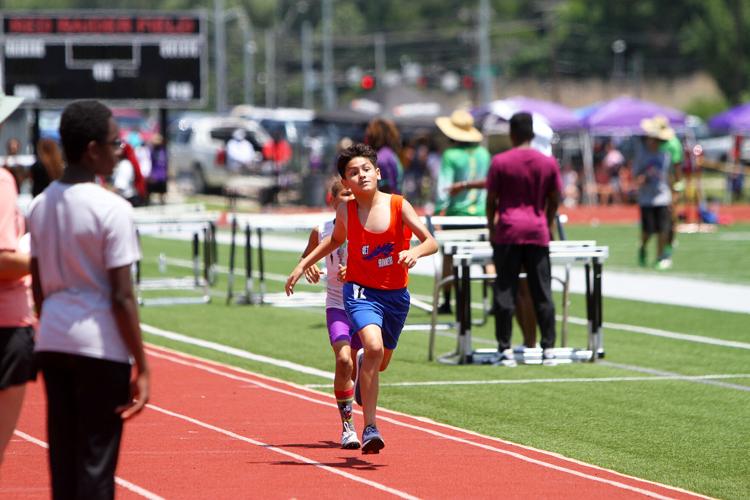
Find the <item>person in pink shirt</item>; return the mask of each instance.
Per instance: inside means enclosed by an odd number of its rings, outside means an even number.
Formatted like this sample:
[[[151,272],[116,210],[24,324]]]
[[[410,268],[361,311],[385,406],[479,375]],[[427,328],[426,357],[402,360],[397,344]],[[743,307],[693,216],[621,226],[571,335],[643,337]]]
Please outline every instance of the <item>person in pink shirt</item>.
[[[486,183],[488,192],[486,213],[497,276],[494,286],[495,302],[496,335],[499,354],[509,349],[512,330],[512,320],[515,308],[514,299],[517,292],[521,265],[525,268],[541,336],[541,346],[544,350],[545,359],[551,359],[556,336],[555,311],[551,290],[551,271],[549,255],[549,242],[562,188],[559,166],[554,158],[545,155],[530,146],[534,137],[532,115],[521,111],[510,118],[510,136],[513,148],[493,157]]]
[[[34,317],[32,310],[27,277],[30,272],[30,258],[28,250],[23,251],[21,247],[21,238],[25,232],[23,217],[17,207],[17,195],[16,182],[12,174],[4,168],[0,168],[0,464],[7,445],[12,435],[19,416],[25,392],[25,382],[34,379],[33,358],[33,332]],[[20,104],[23,99],[0,94],[0,125]]]

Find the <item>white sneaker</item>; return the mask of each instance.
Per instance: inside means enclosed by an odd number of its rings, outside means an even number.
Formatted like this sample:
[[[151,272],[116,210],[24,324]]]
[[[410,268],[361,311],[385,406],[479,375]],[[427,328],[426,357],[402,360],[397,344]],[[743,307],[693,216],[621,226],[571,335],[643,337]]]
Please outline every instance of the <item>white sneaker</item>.
[[[658,270],[667,270],[671,268],[672,266],[672,260],[669,258],[664,258],[660,260],[659,260],[656,266],[657,271]]]
[[[542,361],[543,359],[542,364],[546,366],[556,366],[558,363],[554,350],[550,348],[543,349]]]
[[[345,422],[343,426],[341,441],[341,445],[343,449],[359,449],[361,445],[359,440],[353,423]]]

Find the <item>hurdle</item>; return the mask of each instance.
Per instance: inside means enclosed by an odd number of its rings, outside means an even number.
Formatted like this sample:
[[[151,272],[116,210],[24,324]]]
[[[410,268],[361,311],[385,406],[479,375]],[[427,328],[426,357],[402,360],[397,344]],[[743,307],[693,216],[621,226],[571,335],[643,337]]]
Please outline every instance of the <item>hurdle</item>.
[[[217,276],[216,265],[218,254],[216,239],[216,227],[212,216],[204,213],[198,213],[179,215],[166,215],[158,214],[139,214],[136,218],[136,232],[139,242],[142,235],[158,236],[173,233],[185,236],[190,235],[192,276],[178,278],[159,277],[155,278],[144,278],[140,259],[134,265],[134,279],[138,304],[142,306],[153,306],[208,303],[212,300],[208,288],[214,284]],[[197,291],[199,296],[180,296],[170,295],[151,297],[145,297],[143,291]],[[167,260],[165,254],[159,254],[159,272],[166,272]]]
[[[433,257],[435,281],[433,289],[432,304],[427,304],[412,297],[412,305],[430,313],[430,323],[410,323],[404,327],[404,331],[429,331],[432,335],[437,330],[445,331],[453,329],[457,326],[457,321],[438,322],[438,312],[435,304],[439,303],[441,290],[456,281],[456,275],[443,277],[443,257],[446,243],[461,241],[486,241],[488,233],[486,229],[487,218],[478,216],[434,216],[426,215],[424,221],[426,226],[438,243],[439,250]],[[476,326],[482,326],[488,321],[489,301],[488,287],[486,283],[482,286],[483,300],[483,314],[481,318],[472,322]]]
[[[487,220],[484,216],[426,216],[425,223],[437,241],[440,250],[434,257],[435,266],[434,271],[433,304],[437,304],[440,299],[440,291],[449,284],[457,283],[459,279],[455,269],[452,275],[443,277],[442,256],[452,257],[462,243],[470,244],[472,242],[487,242],[489,234],[486,228]],[[458,312],[455,313],[455,320],[448,322],[438,322],[438,314],[436,308],[431,308],[426,311],[431,312],[430,323],[405,325],[405,330],[428,330],[430,342],[428,350],[428,360],[432,361],[434,357],[434,348],[435,332],[455,329],[458,325]],[[558,281],[563,287],[563,315],[562,330],[563,346],[567,345],[567,317],[568,319],[570,267],[566,264],[563,278],[552,276],[554,280]],[[490,307],[488,295],[488,289],[494,275],[486,275],[482,282],[482,317],[478,320],[472,319],[472,326],[482,326],[488,322]],[[567,217],[563,214],[559,214],[554,218],[561,241],[566,239],[564,227]],[[578,241],[575,245],[595,245],[594,241]],[[441,226],[441,230],[436,229],[437,224]],[[552,244],[561,245],[557,242]]]
[[[471,337],[471,282],[478,280],[486,281],[495,279],[495,275],[487,274],[471,274],[471,265],[488,263],[492,258],[492,249],[488,242],[457,242],[450,247],[453,257],[454,274],[457,278],[457,343],[455,351],[438,357],[438,361],[449,364],[513,364],[517,363],[534,364],[542,364],[542,350],[537,348],[520,348],[513,351],[513,360],[503,360],[496,349],[473,349]],[[568,285],[570,277],[568,265],[583,264],[585,269],[586,291],[586,304],[588,324],[588,344],[586,350],[567,347],[567,329],[562,337],[562,347],[553,348],[556,363],[567,363],[577,361],[594,361],[605,356],[604,350],[602,326],[602,292],[601,283],[603,263],[608,257],[609,251],[607,246],[598,246],[592,241],[566,241],[550,241],[550,260],[556,264],[566,264],[566,276],[563,286],[563,296],[564,306],[567,302]],[[431,331],[429,340],[430,358],[433,356],[435,331]],[[564,307],[563,324],[567,324],[567,309]]]
[[[270,215],[234,216],[231,225],[229,274],[226,304],[251,305],[272,305],[280,307],[316,307],[325,305],[325,292],[295,292],[294,296],[288,298],[284,292],[272,293],[267,292],[266,280],[267,270],[263,241],[265,233],[275,231],[308,232],[333,214],[320,213],[300,215],[293,218]],[[236,273],[237,232],[244,226],[245,287],[242,294],[235,298],[234,289]],[[253,262],[257,258],[257,267]],[[253,235],[256,241],[253,245]]]

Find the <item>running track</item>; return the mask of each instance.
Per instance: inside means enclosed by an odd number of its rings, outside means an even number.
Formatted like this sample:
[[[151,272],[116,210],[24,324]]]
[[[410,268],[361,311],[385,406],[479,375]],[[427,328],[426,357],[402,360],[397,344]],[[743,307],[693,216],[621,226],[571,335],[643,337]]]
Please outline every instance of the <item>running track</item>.
[[[298,386],[154,346],[148,347],[153,376],[152,402],[143,413],[127,424],[118,469],[117,498],[437,498],[569,498],[573,499],[668,498],[705,498],[696,494],[620,474],[552,454],[386,410],[379,410],[379,425],[387,446],[378,456],[340,449],[338,415],[333,397]],[[50,498],[44,439],[44,401],[41,383],[30,384],[19,425],[0,469],[0,497],[6,499]],[[357,412],[358,430],[362,428],[361,413]]]

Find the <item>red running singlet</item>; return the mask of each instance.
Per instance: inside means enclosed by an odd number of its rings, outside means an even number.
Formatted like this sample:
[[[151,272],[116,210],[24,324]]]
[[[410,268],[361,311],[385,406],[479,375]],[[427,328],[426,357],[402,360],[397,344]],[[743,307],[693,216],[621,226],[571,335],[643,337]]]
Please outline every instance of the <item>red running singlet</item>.
[[[408,283],[408,271],[407,267],[398,263],[398,254],[402,251],[410,248],[411,229],[403,225],[402,212],[403,197],[398,195],[391,195],[390,208],[390,222],[387,230],[382,233],[372,233],[363,227],[358,217],[356,200],[351,200],[347,203],[348,225],[347,229],[348,249],[346,280],[364,287],[385,290],[396,290],[405,288]]]

